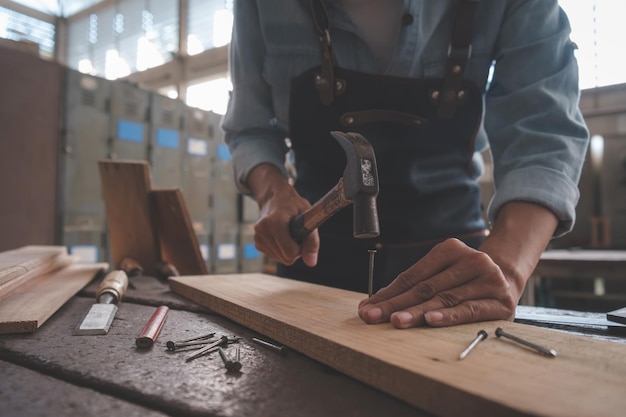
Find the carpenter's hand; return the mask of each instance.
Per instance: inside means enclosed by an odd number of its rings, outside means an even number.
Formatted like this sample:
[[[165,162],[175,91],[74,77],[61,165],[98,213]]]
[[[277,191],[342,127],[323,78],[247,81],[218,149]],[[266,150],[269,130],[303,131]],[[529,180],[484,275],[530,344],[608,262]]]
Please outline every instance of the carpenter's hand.
[[[310,207],[309,202],[301,197],[282,175],[276,167],[270,164],[260,164],[249,174],[248,183],[253,191],[260,208],[259,220],[255,223],[255,245],[257,249],[276,261],[291,266],[301,255],[305,264],[309,266],[316,266],[319,248],[319,236],[317,230],[314,231],[305,238],[300,245],[293,240],[289,231],[289,223],[292,218]]]
[[[440,327],[479,321],[502,319],[513,319],[516,306],[522,291],[509,281],[500,268],[487,253],[473,249],[456,239],[449,239],[435,246],[429,254],[398,276],[391,284],[359,304],[358,314],[367,323],[391,322],[395,328],[407,328],[425,325]]]

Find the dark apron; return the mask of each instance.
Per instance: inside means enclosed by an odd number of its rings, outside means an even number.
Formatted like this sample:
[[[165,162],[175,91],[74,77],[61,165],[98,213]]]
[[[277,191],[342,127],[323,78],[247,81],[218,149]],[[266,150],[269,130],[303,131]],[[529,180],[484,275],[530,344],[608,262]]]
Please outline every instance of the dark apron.
[[[302,196],[312,203],[316,202],[334,186],[342,175],[346,164],[345,152],[328,132],[335,130],[361,133],[373,146],[377,161],[380,190],[377,202],[381,234],[376,239],[357,239],[353,238],[352,207],[344,208],[319,228],[321,243],[318,265],[311,269],[298,260],[293,266],[278,265],[278,275],[310,282],[362,292],[367,292],[369,249],[377,248],[374,273],[376,289],[387,285],[400,273],[421,258],[437,243],[449,237],[457,237],[476,248],[484,239],[486,232],[480,204],[480,190],[471,173],[475,139],[482,117],[482,99],[480,90],[471,82],[462,78],[462,72],[470,52],[471,26],[475,1],[460,1],[445,76],[440,79],[411,79],[368,74],[335,67],[330,42],[329,22],[323,1],[312,0],[314,23],[319,35],[323,61],[321,66],[309,70],[292,80],[290,97],[289,132],[295,157],[297,176],[295,187]],[[443,176],[447,188],[434,190],[427,182],[415,181],[417,172],[421,178],[431,173]]]

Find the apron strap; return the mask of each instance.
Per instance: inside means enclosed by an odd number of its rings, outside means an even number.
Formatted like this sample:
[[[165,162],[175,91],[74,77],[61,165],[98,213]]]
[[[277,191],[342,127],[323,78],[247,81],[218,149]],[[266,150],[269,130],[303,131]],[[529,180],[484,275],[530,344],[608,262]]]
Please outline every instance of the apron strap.
[[[311,5],[315,29],[318,35],[320,50],[322,58],[321,72],[316,75],[315,82],[320,94],[320,100],[325,105],[330,105],[334,98],[335,81],[334,76],[334,57],[332,51],[330,32],[330,22],[326,5],[325,0],[311,0]]]
[[[435,92],[433,97],[439,101],[439,116],[443,119],[447,119],[453,116],[458,101],[463,100],[465,93],[461,88],[463,74],[465,66],[471,55],[471,43],[475,10],[479,0],[460,0],[457,9],[452,37],[448,50],[448,60],[444,77],[443,88],[441,92]],[[334,99],[335,93],[341,93],[344,87],[342,80],[335,80],[334,73],[334,60],[330,32],[330,21],[325,0],[311,0],[311,7],[315,29],[318,35],[320,50],[322,58],[321,72],[316,75],[315,84],[320,93],[320,100],[325,105],[330,105]]]
[[[439,97],[439,116],[443,119],[451,118],[454,113],[457,103],[464,98],[465,93],[461,88],[462,77],[466,65],[471,55],[472,50],[471,43],[475,11],[479,0],[461,0],[458,6],[452,37],[448,50],[448,60],[444,77],[443,89]]]

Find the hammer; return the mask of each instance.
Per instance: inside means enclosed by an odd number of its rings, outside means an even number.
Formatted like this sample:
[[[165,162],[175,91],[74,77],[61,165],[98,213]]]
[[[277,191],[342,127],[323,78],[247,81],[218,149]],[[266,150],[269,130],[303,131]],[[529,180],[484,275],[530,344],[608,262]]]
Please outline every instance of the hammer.
[[[375,155],[371,144],[361,135],[357,133],[332,131],[331,135],[336,139],[345,151],[347,158],[347,164],[344,170],[343,176],[329,192],[311,207],[304,212],[291,219],[289,227],[292,238],[299,243],[310,233],[317,228],[342,208],[353,203],[353,237],[358,238],[369,238],[376,237],[380,235],[376,200],[379,190],[378,176]]]

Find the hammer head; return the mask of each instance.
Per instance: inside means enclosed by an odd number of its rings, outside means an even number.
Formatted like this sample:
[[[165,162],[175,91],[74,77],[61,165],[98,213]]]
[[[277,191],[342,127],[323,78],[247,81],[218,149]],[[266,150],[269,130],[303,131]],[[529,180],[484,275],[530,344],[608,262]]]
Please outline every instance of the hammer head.
[[[343,175],[343,182],[345,197],[351,200],[353,205],[353,237],[358,238],[370,238],[377,237],[380,233],[376,200],[379,190],[379,186],[375,154],[371,144],[359,133],[332,131],[331,134],[343,148],[346,154],[347,162]]]

